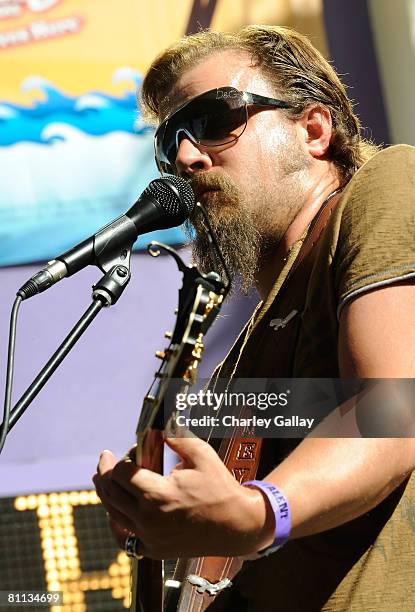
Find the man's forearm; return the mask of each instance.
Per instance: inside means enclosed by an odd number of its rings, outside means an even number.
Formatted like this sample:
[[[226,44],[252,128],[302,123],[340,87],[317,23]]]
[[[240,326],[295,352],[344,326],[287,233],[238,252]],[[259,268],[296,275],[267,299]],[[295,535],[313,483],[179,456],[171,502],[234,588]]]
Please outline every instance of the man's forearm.
[[[274,470],[264,479],[277,485],[284,493],[290,503],[292,524],[291,538],[308,536],[335,527],[361,515],[373,508],[398,486],[415,467],[415,439],[411,438],[388,439],[360,438],[307,438]]]

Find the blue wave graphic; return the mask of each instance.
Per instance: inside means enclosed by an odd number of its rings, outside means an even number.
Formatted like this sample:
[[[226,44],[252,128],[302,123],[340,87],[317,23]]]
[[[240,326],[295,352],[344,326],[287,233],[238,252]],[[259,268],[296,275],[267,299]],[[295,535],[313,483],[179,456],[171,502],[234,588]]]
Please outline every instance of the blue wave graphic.
[[[136,91],[140,86],[142,78],[138,72],[130,68],[120,68],[113,75],[113,82],[130,81],[134,86],[134,91],[127,88],[121,97],[112,96],[100,91],[91,91],[76,97],[70,97],[55,87],[52,83],[41,77],[28,77],[22,84],[21,89],[26,92],[37,90],[42,92],[43,99],[34,101],[33,106],[28,107],[11,103],[6,101],[0,101],[0,146],[8,146],[22,142],[30,142],[49,145],[54,142],[44,138],[43,133],[45,128],[51,123],[67,124],[76,128],[87,134],[94,136],[101,136],[112,132],[119,131],[136,134],[144,134],[154,129],[142,123],[136,100]]]

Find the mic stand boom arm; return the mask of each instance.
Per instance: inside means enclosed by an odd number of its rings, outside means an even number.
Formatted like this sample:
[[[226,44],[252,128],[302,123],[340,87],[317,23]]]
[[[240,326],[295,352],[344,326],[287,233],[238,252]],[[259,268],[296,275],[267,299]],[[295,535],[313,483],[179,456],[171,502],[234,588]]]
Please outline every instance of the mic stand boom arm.
[[[10,431],[15,424],[51,377],[61,363],[101,310],[103,307],[107,307],[116,303],[123,292],[129,281],[131,276],[129,268],[124,265],[118,264],[110,269],[93,287],[92,302],[88,308],[41,371],[23,394],[12,410],[10,416],[8,431]]]

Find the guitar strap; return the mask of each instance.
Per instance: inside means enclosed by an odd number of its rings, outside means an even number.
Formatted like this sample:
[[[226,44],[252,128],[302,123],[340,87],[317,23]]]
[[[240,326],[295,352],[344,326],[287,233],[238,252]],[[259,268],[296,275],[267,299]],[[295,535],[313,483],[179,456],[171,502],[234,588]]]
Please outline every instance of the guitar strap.
[[[222,609],[220,602],[221,598],[215,598],[222,589],[218,588],[218,593],[213,592],[222,582],[224,590],[241,567],[243,563],[238,557],[203,557],[196,559],[191,559],[186,564],[185,560],[180,560],[179,567],[180,578],[184,578],[178,609],[179,612],[202,612],[208,608],[217,611]],[[284,298],[284,305],[287,311],[304,303],[309,279],[315,258],[316,251],[313,247],[317,244],[327,224],[331,214],[340,200],[341,194],[338,189],[326,199],[310,226],[309,231],[291,268],[280,289],[277,299]],[[255,479],[259,465],[263,440],[259,438],[246,436],[241,438],[236,435],[232,440],[226,439],[222,440],[218,453],[228,469],[238,481],[242,482]],[[189,576],[193,583],[189,582]],[[199,581],[199,585],[194,584]]]

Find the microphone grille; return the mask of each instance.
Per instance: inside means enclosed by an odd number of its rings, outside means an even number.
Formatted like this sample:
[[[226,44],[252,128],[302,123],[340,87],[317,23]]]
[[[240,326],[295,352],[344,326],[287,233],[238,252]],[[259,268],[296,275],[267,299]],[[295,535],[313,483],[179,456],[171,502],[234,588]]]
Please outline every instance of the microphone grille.
[[[193,191],[189,184],[182,178],[172,175],[166,175],[150,182],[143,195],[152,195],[163,209],[167,217],[175,219],[178,224],[183,223],[188,218],[192,211],[195,204],[195,196]]]

